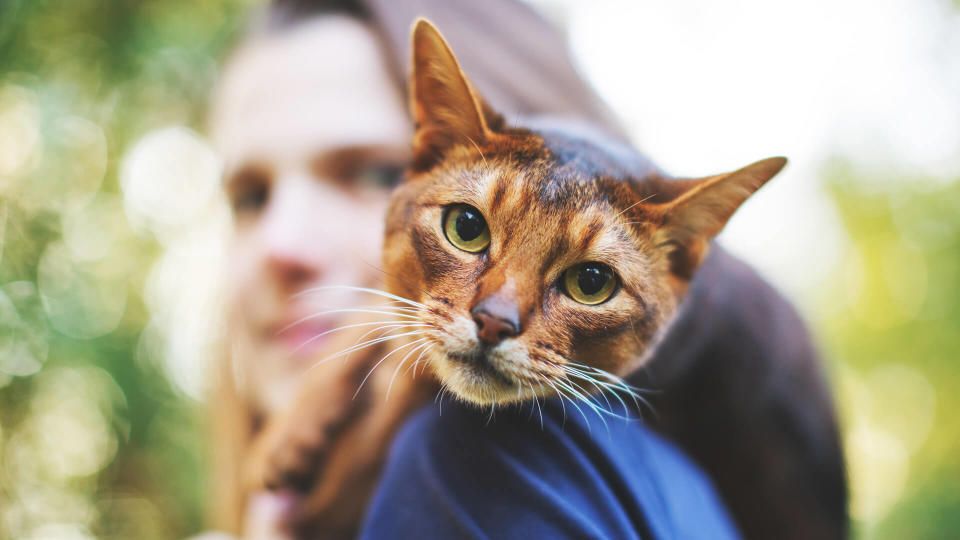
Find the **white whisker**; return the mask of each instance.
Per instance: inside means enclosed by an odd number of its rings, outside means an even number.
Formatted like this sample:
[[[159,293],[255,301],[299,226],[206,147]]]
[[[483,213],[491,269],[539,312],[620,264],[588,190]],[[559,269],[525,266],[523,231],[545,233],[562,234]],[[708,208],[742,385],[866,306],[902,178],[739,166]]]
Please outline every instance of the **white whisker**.
[[[649,196],[642,199],[632,204],[614,216],[614,217],[618,217],[636,206],[647,201],[657,195],[654,193]]]
[[[306,289],[294,295],[294,297],[321,291],[324,290],[347,290],[365,292],[396,300],[416,307],[425,308],[424,304],[382,290],[364,287],[358,287],[342,285],[334,285],[332,286],[322,286]]]
[[[554,380],[555,383],[560,386],[560,388],[565,390],[573,397],[569,400],[577,409],[583,417],[590,430],[590,424],[585,414],[579,406],[578,401],[582,402],[593,408],[593,404],[586,399],[581,393],[575,390],[569,385],[559,380]],[[599,413],[597,413],[603,422],[606,427],[606,422]]]
[[[607,403],[607,409],[614,409],[608,398],[607,400],[607,394],[611,395],[618,401],[625,412],[631,410],[627,406],[627,402],[623,401],[618,392],[619,388],[616,387],[587,375],[572,373],[575,377],[585,380],[594,386],[600,393],[600,394]],[[636,407],[639,408],[639,404],[634,403],[638,406]],[[570,374],[568,371],[568,378]]]
[[[407,369],[404,373],[404,376],[412,367],[413,373],[414,378],[417,373],[417,369],[419,362],[424,355],[426,353],[430,351],[436,343],[432,343],[431,346],[421,351],[421,352],[416,359],[413,364],[409,367]]]
[[[560,401],[562,409],[563,415],[562,426],[565,426],[566,418],[566,410],[561,391],[556,386],[552,380],[548,379],[544,379],[547,385],[551,387],[557,395],[561,397]]]
[[[583,411],[579,406],[575,400],[567,396],[565,392],[560,392],[561,400],[565,399],[569,401],[576,409],[580,413],[584,420],[589,432],[592,433],[592,427],[587,417]]]
[[[430,338],[424,337],[399,346],[388,353],[383,357],[369,370],[367,374],[361,382],[353,397],[355,399],[361,390],[365,383],[377,368],[388,358],[398,351],[415,344],[425,341]]]
[[[421,344],[407,352],[407,353],[398,364],[391,378],[385,397],[385,401],[388,400],[394,382],[401,368],[406,360],[414,353],[419,350],[434,344],[427,338],[423,338],[426,342]]]
[[[626,404],[620,397],[618,392],[624,391],[619,387],[607,382],[598,380],[591,375],[581,370],[565,365],[563,367],[569,378],[570,375],[587,381],[600,391],[606,400],[606,393],[610,393],[614,398],[618,400],[625,410],[629,410]],[[635,404],[639,409],[639,404],[636,403],[636,398],[634,398]],[[612,406],[608,400],[607,400],[608,407]]]
[[[573,379],[568,376],[566,381],[579,390],[584,395],[584,402],[588,404],[598,415],[602,414],[625,421],[629,421],[632,419],[628,416],[620,415],[613,412],[613,407],[602,390],[599,394],[607,402],[607,408],[604,408],[597,400],[596,394],[591,393],[581,386]],[[629,411],[624,404],[624,413],[628,415]],[[606,426],[606,421],[601,417],[601,419]],[[609,425],[607,428],[609,434]]]
[[[339,331],[347,329],[365,326],[382,325],[388,324],[393,325],[420,326],[426,326],[429,324],[406,320],[398,320],[396,321],[374,321],[350,324],[327,330],[320,333],[312,337],[311,340]],[[290,328],[290,327],[285,328],[277,333],[281,333]]]
[[[369,335],[373,333],[387,329],[387,331],[393,331],[394,328],[398,329],[404,327],[398,326],[393,326],[393,324],[385,324],[385,325],[371,330],[365,333],[358,338],[354,343],[354,346]],[[420,323],[408,322],[411,326],[415,326],[418,324],[423,324],[424,326],[437,328],[432,324],[424,322]],[[344,363],[348,362],[351,353],[344,358]]]
[[[418,321],[421,319],[415,315],[411,314],[392,312],[380,310],[376,310],[356,308],[343,308],[345,309],[328,310],[308,315],[278,331],[279,334],[293,327],[309,320],[319,318],[327,315],[339,313],[363,313],[385,315],[389,315],[395,317],[401,317],[413,321]]]
[[[398,323],[388,323],[377,322],[380,326],[364,334],[357,340],[358,342],[369,334],[380,330],[398,328],[423,327],[431,326],[425,323],[406,322]],[[292,353],[296,353],[304,347],[323,336],[334,331],[348,328],[350,325],[340,328],[324,332],[313,336],[296,347]],[[358,325],[365,325],[368,323],[358,323]]]
[[[446,392],[447,388],[446,384],[442,383],[440,389],[435,397],[435,401],[438,405],[438,415],[442,417],[442,395]]]
[[[592,383],[600,385],[605,389],[619,401],[627,412],[629,409],[619,395],[621,393],[628,395],[633,401],[634,405],[638,411],[642,411],[641,403],[647,407],[655,416],[656,412],[652,406],[644,397],[639,394],[641,390],[625,383],[622,379],[603,370],[586,366],[582,366],[589,369],[594,373],[608,379],[614,382],[608,382],[599,380],[579,369],[570,367],[568,373],[584,379],[589,378]]]
[[[325,362],[364,348],[380,343],[401,337],[417,335],[420,335],[424,333],[423,331],[413,331],[381,337],[369,340],[363,343],[349,347],[349,348],[324,358],[317,362],[307,370],[312,369]]]

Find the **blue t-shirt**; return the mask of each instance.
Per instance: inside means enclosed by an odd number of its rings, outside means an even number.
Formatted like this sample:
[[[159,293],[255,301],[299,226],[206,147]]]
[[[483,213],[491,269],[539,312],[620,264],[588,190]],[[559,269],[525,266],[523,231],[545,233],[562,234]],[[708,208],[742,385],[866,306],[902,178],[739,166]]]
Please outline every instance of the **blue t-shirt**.
[[[582,412],[556,399],[543,402],[542,411],[530,405],[498,409],[492,417],[488,411],[450,401],[427,407],[408,421],[396,438],[381,481],[368,510],[360,537],[379,540],[393,538],[431,539],[478,538],[539,540],[549,538],[737,539],[735,527],[706,476],[677,449],[647,429],[636,416],[629,420],[599,416],[581,405]]]

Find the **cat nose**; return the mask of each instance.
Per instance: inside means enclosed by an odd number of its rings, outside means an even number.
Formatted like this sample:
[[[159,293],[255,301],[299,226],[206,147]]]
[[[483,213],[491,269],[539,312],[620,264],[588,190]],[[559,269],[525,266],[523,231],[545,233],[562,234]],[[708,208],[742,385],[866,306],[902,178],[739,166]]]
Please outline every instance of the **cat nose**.
[[[477,326],[478,338],[486,344],[494,345],[507,338],[512,337],[517,335],[517,330],[515,324],[511,322],[491,315],[483,311],[473,313],[473,319]]]
[[[494,345],[507,338],[517,336],[520,332],[520,326],[517,306],[511,302],[506,302],[495,296],[486,299],[475,306],[471,312],[474,321],[477,326],[477,333],[480,340],[489,345]]]

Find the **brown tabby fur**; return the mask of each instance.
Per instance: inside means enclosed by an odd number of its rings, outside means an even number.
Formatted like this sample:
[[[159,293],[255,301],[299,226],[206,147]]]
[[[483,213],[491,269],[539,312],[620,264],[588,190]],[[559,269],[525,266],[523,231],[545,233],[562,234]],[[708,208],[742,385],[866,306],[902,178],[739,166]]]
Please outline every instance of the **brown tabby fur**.
[[[571,375],[565,367],[579,364],[624,378],[646,365],[672,323],[711,242],[736,209],[787,163],[783,158],[769,158],[730,173],[700,179],[682,180],[664,178],[645,160],[614,142],[571,135],[561,130],[511,128],[474,92],[444,40],[433,26],[422,20],[415,26],[411,102],[417,129],[414,145],[415,159],[407,180],[395,192],[387,218],[383,260],[390,292],[420,303],[416,312],[430,344],[422,358],[443,386],[463,400],[486,406],[555,395],[558,387],[589,388],[589,383]],[[406,415],[435,391],[437,382],[428,377],[398,377],[390,402],[372,397],[368,411],[348,425],[332,447],[320,428],[343,424],[344,381],[357,382],[355,367],[333,378],[312,375],[304,385],[303,397],[287,416],[269,425],[249,467],[251,484],[285,485],[297,478],[313,478],[319,452],[328,451],[305,509],[315,524],[349,530],[373,485],[388,442]],[[725,463],[715,463],[705,445],[716,448],[715,454],[736,461],[719,437],[700,442],[682,431],[697,419],[675,418],[669,395],[662,401],[667,418],[661,429],[676,436],[711,471],[743,531],[750,537],[842,537],[845,524],[831,529],[831,519],[821,519],[812,493],[773,480],[762,486],[780,493],[758,493],[736,488],[739,481],[751,486],[749,466],[733,468],[745,476],[723,475]],[[614,270],[621,284],[612,298],[600,305],[580,305],[557,286],[565,269],[585,261],[603,262]],[[461,252],[446,239],[442,227],[444,209],[456,204],[469,204],[484,214],[492,241],[482,253]],[[471,312],[476,305],[493,300],[516,315],[519,333],[491,347],[480,344]],[[372,396],[381,396],[406,357],[400,354],[375,370]],[[782,504],[770,498],[796,496],[798,511],[780,511]],[[785,455],[795,449],[767,441]],[[684,414],[703,414],[688,407]]]

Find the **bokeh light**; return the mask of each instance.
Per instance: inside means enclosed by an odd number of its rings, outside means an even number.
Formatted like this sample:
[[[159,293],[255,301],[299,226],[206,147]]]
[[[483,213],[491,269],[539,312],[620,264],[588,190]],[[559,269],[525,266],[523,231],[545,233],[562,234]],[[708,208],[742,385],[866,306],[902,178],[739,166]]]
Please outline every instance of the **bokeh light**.
[[[4,192],[18,175],[28,166],[35,154],[39,152],[40,135],[39,130],[39,113],[33,93],[25,88],[9,84],[5,84],[0,87],[0,193]]]
[[[184,127],[171,127],[150,133],[138,141],[124,161],[121,178],[128,217],[136,226],[155,232],[162,241],[187,230],[207,211],[218,193],[222,167],[220,160],[210,147],[195,134]]]
[[[179,538],[198,530],[204,513],[200,405],[164,365],[136,362],[136,349],[158,303],[145,298],[145,285],[161,249],[157,239],[175,245],[177,234],[192,235],[192,225],[212,220],[218,196],[219,161],[193,129],[200,125],[206,96],[216,74],[217,60],[244,23],[251,1],[217,0],[201,7],[185,0],[156,3],[106,3],[90,0],[51,4],[29,0],[6,0],[0,4],[0,398],[0,538]],[[189,308],[168,315],[156,349],[189,349],[190,343],[166,344],[175,319]],[[129,191],[122,170],[128,162],[134,171]],[[133,151],[136,141],[145,139],[144,154]],[[203,366],[199,351],[187,360]],[[204,246],[222,249],[209,238]]]
[[[16,281],[0,287],[0,374],[8,377],[32,375],[40,370],[47,356],[49,345],[49,338],[44,319],[40,299],[34,284],[28,281]]]
[[[109,260],[86,261],[76,257],[65,242],[56,242],[49,245],[42,256],[38,268],[38,284],[50,322],[60,332],[72,337],[87,339],[103,335],[115,329],[119,323],[126,305],[127,293],[125,275]]]

